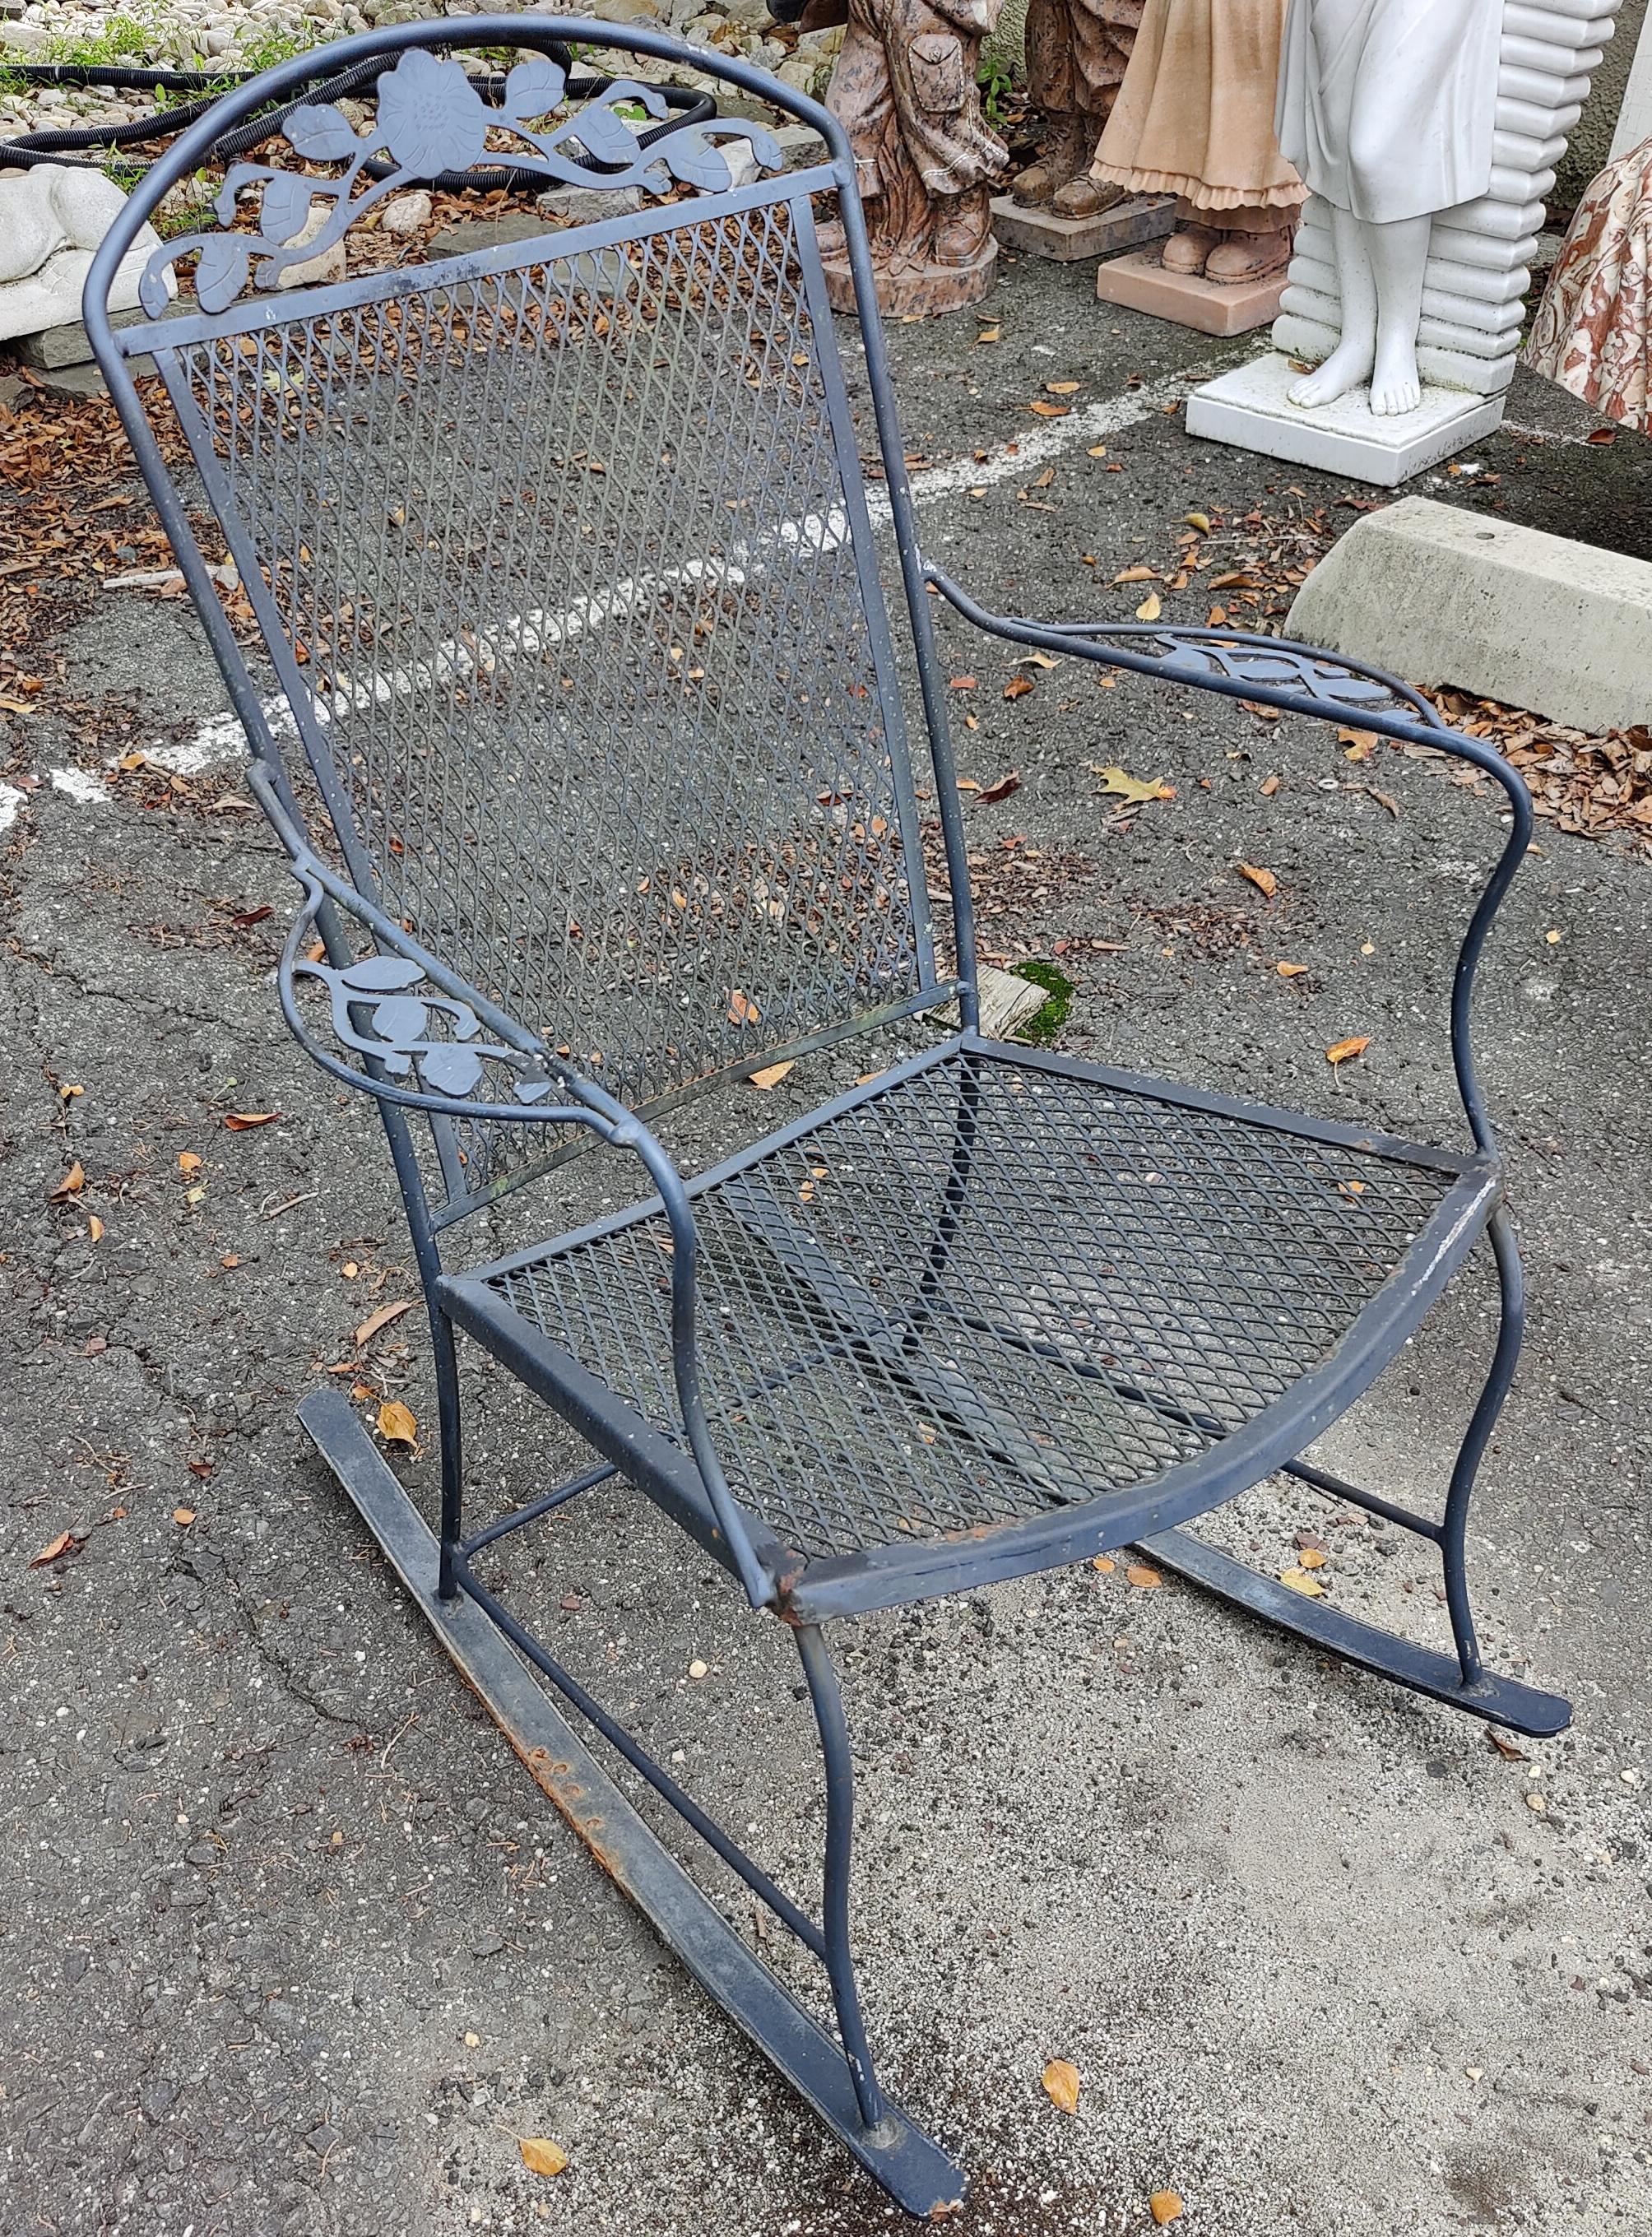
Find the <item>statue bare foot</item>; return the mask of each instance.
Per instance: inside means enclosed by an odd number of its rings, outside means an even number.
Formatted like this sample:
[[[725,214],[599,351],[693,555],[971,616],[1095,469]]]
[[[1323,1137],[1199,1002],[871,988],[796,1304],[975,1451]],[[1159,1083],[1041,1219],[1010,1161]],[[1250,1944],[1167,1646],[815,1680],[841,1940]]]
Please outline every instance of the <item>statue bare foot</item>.
[[[1359,337],[1346,338],[1314,373],[1295,384],[1288,392],[1291,403],[1309,410],[1334,401],[1371,376],[1375,355],[1374,344]]]
[[[1421,385],[1413,344],[1408,336],[1381,338],[1371,377],[1371,409],[1375,416],[1401,416],[1418,410],[1422,400]]]

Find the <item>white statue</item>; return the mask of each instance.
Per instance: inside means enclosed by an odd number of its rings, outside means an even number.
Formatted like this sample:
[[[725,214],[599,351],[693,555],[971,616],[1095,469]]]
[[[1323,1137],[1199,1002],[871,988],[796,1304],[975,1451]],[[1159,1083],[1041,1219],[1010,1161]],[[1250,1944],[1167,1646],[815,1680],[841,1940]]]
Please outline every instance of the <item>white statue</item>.
[[[75,322],[82,316],[82,294],[92,257],[126,201],[122,190],[99,171],[47,163],[24,170],[0,172],[0,341]],[[160,243],[151,227],[144,226],[122,265],[110,294],[110,308],[116,312],[136,307],[139,276]]]
[[[1368,379],[1372,414],[1390,417],[1416,411],[1423,401],[1416,346],[1433,216],[1486,195],[1491,181],[1503,0],[1292,0],[1282,57],[1275,131],[1282,150],[1312,189],[1330,205],[1342,313],[1339,344],[1323,364],[1289,391],[1292,404],[1309,408],[1327,405]]]

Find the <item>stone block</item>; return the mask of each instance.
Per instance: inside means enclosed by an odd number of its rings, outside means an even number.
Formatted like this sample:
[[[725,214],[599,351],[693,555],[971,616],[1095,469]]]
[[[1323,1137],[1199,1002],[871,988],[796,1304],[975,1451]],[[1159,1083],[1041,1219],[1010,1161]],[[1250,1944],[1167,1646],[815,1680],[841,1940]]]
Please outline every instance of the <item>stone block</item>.
[[[1133,309],[1215,336],[1234,336],[1269,324],[1278,313],[1285,275],[1227,286],[1197,275],[1166,271],[1158,254],[1142,252],[1102,262],[1097,271],[1097,300]]]
[[[77,320],[36,333],[16,336],[10,346],[20,362],[39,371],[92,363],[94,353],[84,324]],[[135,308],[114,314],[109,322],[116,329],[149,322],[144,313]]]
[[[1113,254],[1167,236],[1174,227],[1176,205],[1175,196],[1133,196],[1095,217],[1065,219],[1048,210],[1024,208],[1006,194],[991,201],[993,230],[998,240],[1010,249],[1067,262]]]
[[[1417,683],[1453,685],[1591,733],[1652,723],[1652,564],[1429,499],[1410,498],[1361,518],[1312,573],[1293,602],[1286,633],[1376,663]]]

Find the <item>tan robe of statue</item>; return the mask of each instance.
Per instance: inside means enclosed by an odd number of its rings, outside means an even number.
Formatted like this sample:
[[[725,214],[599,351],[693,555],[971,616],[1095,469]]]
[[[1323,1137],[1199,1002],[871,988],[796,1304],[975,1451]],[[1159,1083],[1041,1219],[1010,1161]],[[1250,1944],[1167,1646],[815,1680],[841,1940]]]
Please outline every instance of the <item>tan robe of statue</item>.
[[[1295,211],[1307,191],[1281,151],[1273,129],[1281,48],[1289,0],[1148,0],[1129,69],[1097,151],[1093,175],[1137,193],[1178,194],[1193,211],[1215,213],[1265,208]]]

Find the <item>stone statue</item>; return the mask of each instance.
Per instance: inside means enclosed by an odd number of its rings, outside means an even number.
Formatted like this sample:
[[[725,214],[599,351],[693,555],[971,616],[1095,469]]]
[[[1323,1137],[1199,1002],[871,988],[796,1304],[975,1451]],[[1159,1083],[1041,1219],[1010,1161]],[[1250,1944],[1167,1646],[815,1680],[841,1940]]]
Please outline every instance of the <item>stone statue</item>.
[[[1310,186],[1272,333],[1273,349],[1205,382],[1186,401],[1188,434],[1391,488],[1482,441],[1498,426],[1518,357],[1527,286],[1556,167],[1612,36],[1618,0],[1290,0],[1275,127],[1283,148]]]
[[[1652,430],[1652,135],[1617,156],[1586,190],[1554,267],[1522,355],[1523,362],[1583,400],[1604,417],[1646,433]]]
[[[1098,215],[1125,198],[1122,188],[1090,175],[1090,162],[1123,82],[1146,0],[1030,0],[1025,34],[1028,94],[1045,118],[1046,134],[1038,160],[1011,181],[1013,199],[1023,207],[1051,208],[1062,218],[1079,219]]]
[[[28,169],[0,173],[0,341],[76,323],[81,319],[83,289],[92,256],[126,200],[121,189],[99,171],[44,163]],[[147,225],[121,266],[109,298],[114,312],[136,307],[138,276],[160,242]]]
[[[1133,195],[1178,195],[1177,224],[1159,260],[1161,271],[1231,287],[1281,276],[1288,265],[1296,220],[1307,190],[1280,150],[1273,126],[1287,0],[1147,0],[1131,63],[1092,165],[1091,179]]]
[[[955,311],[980,300],[991,285],[998,250],[990,228],[990,188],[1006,169],[1008,151],[985,120],[976,77],[981,43],[995,23],[1002,0],[811,0],[801,21],[810,30],[845,19],[848,26],[826,98],[854,149],[873,258],[880,309],[895,315]],[[855,307],[840,227],[828,225],[821,233],[829,297],[838,310]]]
[[[1329,203],[1341,307],[1341,337],[1329,358],[1289,392],[1293,405],[1322,407],[1369,380],[1371,412],[1379,418],[1412,413],[1423,402],[1416,347],[1433,216],[1486,195],[1491,181],[1503,0],[1290,0],[1275,127],[1281,148],[1314,192]]]

